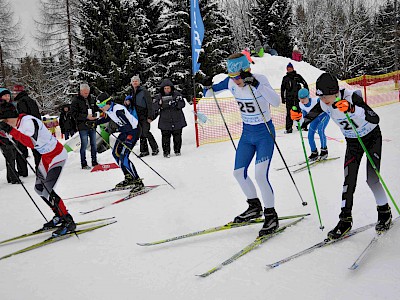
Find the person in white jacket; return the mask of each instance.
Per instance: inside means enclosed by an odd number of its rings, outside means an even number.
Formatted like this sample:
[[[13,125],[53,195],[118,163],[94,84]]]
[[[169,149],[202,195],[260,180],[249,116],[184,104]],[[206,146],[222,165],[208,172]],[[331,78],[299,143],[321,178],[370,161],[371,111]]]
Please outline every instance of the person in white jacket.
[[[271,117],[269,106],[279,107],[280,101],[280,97],[273,89],[265,75],[251,73],[250,64],[246,56],[241,53],[235,53],[227,58],[228,77],[220,83],[213,84],[210,78],[204,83],[205,87],[212,88],[213,91],[230,90],[237,101],[240,110],[243,123],[243,131],[237,149],[235,158],[234,175],[247,198],[249,208],[233,220],[236,223],[246,222],[252,219],[259,218],[263,213],[262,205],[257,195],[256,189],[252,181],[248,175],[248,168],[254,156],[256,156],[255,178],[260,189],[264,207],[265,222],[258,236],[263,236],[274,232],[279,226],[277,214],[274,207],[275,203],[274,194],[268,177],[271,160],[273,155],[274,147],[275,129]]]

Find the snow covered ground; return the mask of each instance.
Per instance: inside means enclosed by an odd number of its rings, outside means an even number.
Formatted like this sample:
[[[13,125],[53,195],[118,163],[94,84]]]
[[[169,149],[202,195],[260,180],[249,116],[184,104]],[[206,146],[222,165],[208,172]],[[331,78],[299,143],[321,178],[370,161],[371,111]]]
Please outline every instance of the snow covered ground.
[[[157,240],[225,224],[247,208],[246,200],[233,176],[234,150],[230,141],[195,148],[192,107],[188,105],[185,110],[189,125],[183,132],[182,156],[167,159],[160,155],[144,159],[176,188],[164,185],[144,195],[87,215],[80,215],[79,211],[92,209],[111,202],[127,194],[123,192],[66,201],[66,205],[76,221],[115,216],[118,222],[113,225],[39,249],[0,261],[0,299],[29,299],[36,300],[54,299],[95,300],[122,299],[263,299],[396,299],[400,292],[400,239],[400,226],[394,227],[370,254],[358,270],[352,272],[348,268],[374,235],[373,228],[347,240],[319,250],[271,270],[266,269],[266,265],[310,246],[324,239],[328,231],[336,225],[340,211],[345,143],[339,129],[331,122],[327,128],[329,155],[342,157],[311,169],[323,223],[326,229],[321,232],[308,176],[306,171],[293,175],[303,197],[309,204],[304,208],[286,170],[275,171],[284,164],[276,150],[271,165],[270,177],[276,198],[276,208],[279,216],[308,212],[312,215],[206,279],[194,276],[204,272],[220,263],[252,241],[257,235],[261,225],[250,226],[150,247],[139,247],[136,243]],[[0,161],[0,240],[37,229],[44,221],[20,185],[6,184],[3,157]],[[397,176],[400,165],[400,129],[397,124],[400,107],[399,103],[375,109],[381,118],[381,126],[384,140],[381,173],[395,200],[399,203],[400,187]],[[123,177],[119,170],[92,173],[80,169],[79,153],[71,153],[56,191],[64,198],[114,187]],[[359,174],[353,213],[354,228],[376,221],[377,215],[373,196],[365,183],[365,156]],[[277,131],[277,142],[288,164],[300,161],[304,158],[298,131],[289,136]],[[139,173],[147,185],[166,183],[137,158],[133,158]],[[283,76],[288,59],[276,57],[275,71],[272,61],[267,74],[275,87]],[[52,216],[50,210],[33,191],[34,176],[31,171],[24,183],[48,219]],[[30,245],[45,238],[42,236],[0,247],[0,256]],[[309,76],[306,62],[294,67],[310,82],[314,82],[320,71],[310,67]],[[111,155],[109,150],[99,155],[100,163],[113,162]],[[162,139],[154,123],[152,130],[159,144]],[[394,218],[399,216],[391,203]],[[254,179],[254,164],[249,173]]]

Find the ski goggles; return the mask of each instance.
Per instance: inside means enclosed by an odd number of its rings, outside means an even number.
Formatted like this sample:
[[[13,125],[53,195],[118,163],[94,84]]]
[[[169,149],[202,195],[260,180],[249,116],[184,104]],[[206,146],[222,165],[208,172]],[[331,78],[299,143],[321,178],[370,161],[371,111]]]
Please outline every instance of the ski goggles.
[[[96,101],[96,105],[100,108],[103,108],[107,103],[107,102],[111,100],[111,97],[108,98],[100,102],[99,100]]]

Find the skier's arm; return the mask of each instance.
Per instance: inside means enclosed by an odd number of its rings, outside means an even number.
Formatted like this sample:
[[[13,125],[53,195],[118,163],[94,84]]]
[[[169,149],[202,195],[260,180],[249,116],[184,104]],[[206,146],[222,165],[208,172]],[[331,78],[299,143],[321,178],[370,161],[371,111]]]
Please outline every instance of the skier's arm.
[[[265,99],[269,102],[272,106],[277,107],[280,105],[280,100],[279,96],[272,87],[269,82],[265,76],[257,76],[256,74],[258,82],[260,83],[256,89],[263,97]]]
[[[309,112],[304,118],[303,124],[306,125],[310,123],[317,117],[322,113],[324,112],[321,107],[320,103],[318,102]]]

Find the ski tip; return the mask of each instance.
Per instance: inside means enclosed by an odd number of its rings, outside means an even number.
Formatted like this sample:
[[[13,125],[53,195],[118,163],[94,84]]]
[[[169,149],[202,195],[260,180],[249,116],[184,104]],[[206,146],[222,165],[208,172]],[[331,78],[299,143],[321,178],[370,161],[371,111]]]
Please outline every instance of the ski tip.
[[[267,270],[270,270],[275,268],[279,266],[281,264],[275,263],[267,265],[266,264]]]
[[[152,244],[148,243],[136,243],[137,245],[142,246],[149,246]]]
[[[358,264],[355,263],[347,269],[351,270],[355,270],[360,266]]]

